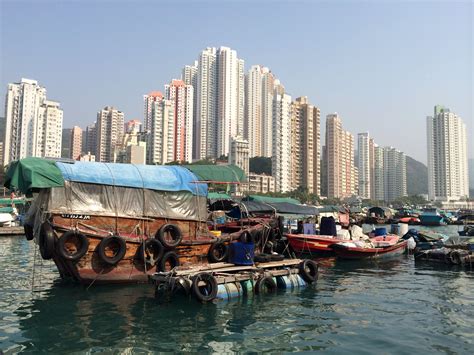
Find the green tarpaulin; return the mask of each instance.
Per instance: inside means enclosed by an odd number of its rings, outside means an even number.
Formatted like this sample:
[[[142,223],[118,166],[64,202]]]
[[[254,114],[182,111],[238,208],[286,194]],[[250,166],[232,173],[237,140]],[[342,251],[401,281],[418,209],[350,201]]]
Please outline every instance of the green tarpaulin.
[[[55,162],[39,158],[29,157],[31,158],[25,158],[18,161],[12,162],[9,166],[5,176],[5,181],[4,186],[9,189],[14,190],[18,190],[25,194],[30,192],[34,189],[41,188],[59,187],[64,186],[64,180],[60,170],[56,167]]]
[[[238,167],[234,165],[187,165],[183,167],[185,167],[194,173],[198,177],[200,181],[206,181],[210,183],[216,182],[231,183],[243,183],[248,182],[244,171]]]
[[[11,205],[12,203],[15,205],[23,205],[26,203],[26,199],[20,199],[16,198],[12,200],[13,199],[7,198],[4,198],[0,199],[0,205]]]
[[[207,197],[209,200],[213,200],[230,199],[230,200],[233,198],[229,195],[224,193],[213,192],[209,192]]]
[[[256,201],[268,203],[287,203],[296,204],[300,205],[300,201],[297,200],[292,198],[278,197],[274,197],[255,195],[249,195],[249,196],[243,199],[244,200],[252,201]]]

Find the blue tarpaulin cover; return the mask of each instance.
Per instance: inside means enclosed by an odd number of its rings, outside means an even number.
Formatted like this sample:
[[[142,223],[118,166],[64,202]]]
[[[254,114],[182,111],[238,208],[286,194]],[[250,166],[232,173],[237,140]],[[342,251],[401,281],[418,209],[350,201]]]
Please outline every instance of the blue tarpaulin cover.
[[[91,162],[81,162],[77,161],[73,164],[61,162],[56,162],[56,165],[60,170],[65,180],[77,182],[126,187],[141,188],[163,191],[188,191],[196,195],[203,196],[207,196],[207,184],[197,182],[198,178],[190,171],[184,167],[176,166],[167,166],[122,164]]]

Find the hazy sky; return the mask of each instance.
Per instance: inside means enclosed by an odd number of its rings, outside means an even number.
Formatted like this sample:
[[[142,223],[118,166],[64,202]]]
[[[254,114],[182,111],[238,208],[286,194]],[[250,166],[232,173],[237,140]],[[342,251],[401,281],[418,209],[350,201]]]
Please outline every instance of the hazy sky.
[[[125,112],[125,119],[143,118],[143,95],[152,90],[163,90],[163,85],[173,78],[179,78],[183,66],[194,62],[201,50],[208,46],[227,46],[237,50],[239,57],[245,60],[246,71],[253,63],[268,66],[284,85],[292,97],[308,96],[311,102],[321,108],[322,128],[327,114],[337,112],[342,116],[344,128],[355,134],[368,130],[379,145],[391,145],[426,163],[426,116],[432,114],[434,104],[443,104],[462,117],[468,126],[468,140],[472,140],[474,127],[473,54],[474,6],[472,1],[232,1],[10,1],[0,0],[1,26],[1,71],[0,90],[2,108],[7,82],[18,82],[22,77],[34,79],[47,88],[48,98],[59,101],[64,111],[64,128],[76,125],[84,127],[94,121],[98,110],[107,105],[112,105]],[[470,157],[474,157],[474,145],[470,143]]]

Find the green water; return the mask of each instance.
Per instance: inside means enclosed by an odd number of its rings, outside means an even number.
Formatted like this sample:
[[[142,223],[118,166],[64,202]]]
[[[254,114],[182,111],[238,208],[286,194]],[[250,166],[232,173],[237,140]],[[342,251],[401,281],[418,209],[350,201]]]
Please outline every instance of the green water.
[[[61,282],[53,264],[44,261],[42,267],[37,254],[34,281],[35,285],[32,293],[34,245],[21,237],[0,238],[0,349],[6,353],[27,352],[59,353],[110,352],[120,353],[171,352],[191,351],[208,353],[239,352],[306,352],[379,354],[388,353],[406,354],[416,353],[471,354],[474,348],[474,272],[466,269],[415,263],[411,256],[404,256],[397,259],[378,263],[336,262],[330,260],[324,261],[318,285],[306,289],[250,299],[202,305],[193,300],[182,299],[170,304],[158,304],[151,286],[92,286],[88,291],[82,286]],[[453,234],[457,227],[446,227],[442,231]]]

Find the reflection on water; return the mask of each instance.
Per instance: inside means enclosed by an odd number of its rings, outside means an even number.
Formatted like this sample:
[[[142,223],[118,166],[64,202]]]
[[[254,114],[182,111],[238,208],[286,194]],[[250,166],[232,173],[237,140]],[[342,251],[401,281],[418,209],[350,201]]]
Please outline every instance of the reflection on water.
[[[117,351],[210,352],[281,352],[322,350],[326,353],[406,353],[410,352],[451,353],[470,353],[474,345],[474,302],[473,289],[474,273],[470,270],[448,268],[425,263],[416,265],[411,255],[387,261],[355,262],[340,262],[330,258],[322,261],[320,280],[316,286],[301,290],[214,304],[201,304],[185,298],[161,305],[154,298],[154,289],[148,285],[128,286],[94,286],[87,290],[82,286],[61,282],[54,266],[49,263],[35,266],[35,285],[33,294],[31,285],[34,247],[23,239],[7,238],[1,240],[0,267],[2,271],[2,283],[0,287],[0,348],[8,353],[20,351],[54,353]]]

